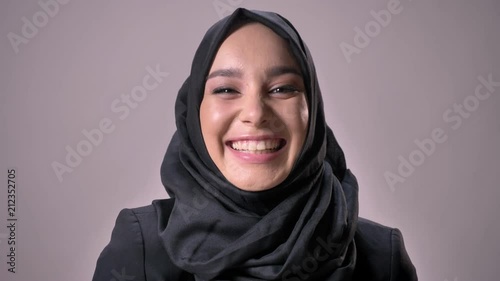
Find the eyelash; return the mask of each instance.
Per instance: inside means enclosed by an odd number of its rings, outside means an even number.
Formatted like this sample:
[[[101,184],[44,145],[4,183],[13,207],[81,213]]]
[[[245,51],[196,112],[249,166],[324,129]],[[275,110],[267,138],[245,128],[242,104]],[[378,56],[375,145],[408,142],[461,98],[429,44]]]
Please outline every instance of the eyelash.
[[[275,88],[271,90],[271,93],[281,94],[282,93],[295,93],[300,91],[295,87],[290,85],[284,85]],[[279,90],[281,91],[276,91]]]
[[[225,87],[218,87],[220,88],[216,88],[213,90],[213,94],[225,94],[236,93],[237,91],[231,88]]]
[[[289,85],[284,85],[272,89],[269,93],[276,94],[295,93],[300,91],[295,87],[290,85]],[[238,91],[228,87],[218,87],[220,88],[216,88],[212,91],[213,93],[214,94],[227,94],[238,93]]]

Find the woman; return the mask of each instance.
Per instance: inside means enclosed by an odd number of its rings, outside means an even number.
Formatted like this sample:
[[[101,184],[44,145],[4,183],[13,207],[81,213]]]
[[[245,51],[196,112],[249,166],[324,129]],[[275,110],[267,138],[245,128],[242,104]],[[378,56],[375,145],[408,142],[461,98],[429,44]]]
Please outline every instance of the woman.
[[[238,9],[230,16],[220,21],[210,28],[195,54],[190,75],[180,89],[175,106],[177,130],[167,150],[161,170],[162,181],[171,199],[153,201],[152,205],[140,208],[123,210],[119,215],[109,244],[100,255],[93,280],[406,280],[417,280],[415,270],[406,252],[400,231],[358,218],[358,186],[355,178],[346,167],[343,153],[325,121],[321,95],[311,55],[292,25],[285,18],[273,13]]]

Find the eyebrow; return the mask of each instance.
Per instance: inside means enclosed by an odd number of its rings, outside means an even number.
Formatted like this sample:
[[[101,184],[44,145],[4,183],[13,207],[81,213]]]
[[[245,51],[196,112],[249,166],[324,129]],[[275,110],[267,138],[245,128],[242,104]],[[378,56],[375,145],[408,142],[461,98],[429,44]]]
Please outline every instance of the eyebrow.
[[[295,67],[289,66],[276,66],[278,67],[273,67],[267,70],[266,71],[266,75],[273,77],[274,77],[286,74],[294,74],[302,77],[302,73]]]
[[[206,80],[219,76],[224,77],[232,77],[241,78],[243,75],[242,71],[240,69],[234,68],[229,68],[225,69],[222,69],[216,70],[212,72],[207,76]]]
[[[289,66],[277,66],[267,69],[265,72],[267,76],[274,77],[286,74],[292,74],[297,75],[302,77],[302,73],[295,67]],[[206,80],[216,77],[220,76],[221,77],[232,77],[239,78],[243,77],[243,73],[241,69],[235,68],[228,68],[216,70],[212,72],[207,76]]]

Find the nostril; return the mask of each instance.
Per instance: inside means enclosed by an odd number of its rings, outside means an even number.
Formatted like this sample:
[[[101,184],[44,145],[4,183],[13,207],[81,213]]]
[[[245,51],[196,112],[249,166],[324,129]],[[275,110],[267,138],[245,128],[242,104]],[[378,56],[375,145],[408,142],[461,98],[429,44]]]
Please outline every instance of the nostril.
[[[257,101],[253,101],[242,104],[242,107],[239,118],[243,123],[250,124],[258,125],[260,126],[269,123],[271,118],[271,111],[268,107],[261,99]]]

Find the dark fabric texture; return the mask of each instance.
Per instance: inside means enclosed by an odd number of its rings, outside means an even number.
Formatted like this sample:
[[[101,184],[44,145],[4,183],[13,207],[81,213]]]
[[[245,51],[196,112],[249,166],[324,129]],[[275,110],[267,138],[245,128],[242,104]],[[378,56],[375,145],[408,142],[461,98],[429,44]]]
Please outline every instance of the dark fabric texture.
[[[193,281],[194,277],[174,265],[163,246],[157,230],[164,229],[168,221],[168,216],[173,208],[175,199],[167,199],[165,200],[156,200],[149,206],[132,209],[124,209],[119,213],[110,242],[104,249],[99,257],[92,281]],[[356,259],[356,267],[353,273],[352,281],[417,281],[415,270],[404,247],[403,239],[399,230],[383,226],[363,218],[359,218],[354,239],[357,254]],[[307,274],[307,270],[312,264],[304,266],[304,271],[300,274]],[[284,278],[283,280],[296,281],[302,279],[298,278]],[[167,214],[166,218],[159,217]],[[159,220],[162,224],[158,225]]]
[[[237,9],[232,15],[220,21],[209,29],[196,52],[192,65],[191,73],[179,91],[175,107],[177,131],[172,138],[161,168],[162,181],[169,195],[176,199],[168,224],[160,234],[163,244],[174,264],[185,271],[192,273],[197,280],[273,280],[298,277],[294,271],[307,259],[313,259],[318,263],[316,269],[301,280],[350,280],[356,263],[356,247],[353,242],[358,213],[358,186],[355,178],[346,167],[343,153],[325,121],[321,94],[317,79],[313,61],[308,49],[290,22],[275,13]],[[304,145],[289,176],[279,185],[263,192],[251,192],[240,190],[224,178],[209,156],[202,136],[199,117],[199,110],[203,95],[206,77],[219,47],[231,30],[242,22],[258,22],[270,28],[288,43],[300,66],[305,86],[309,114],[308,129]],[[320,247],[322,242],[333,245],[327,252]]]

